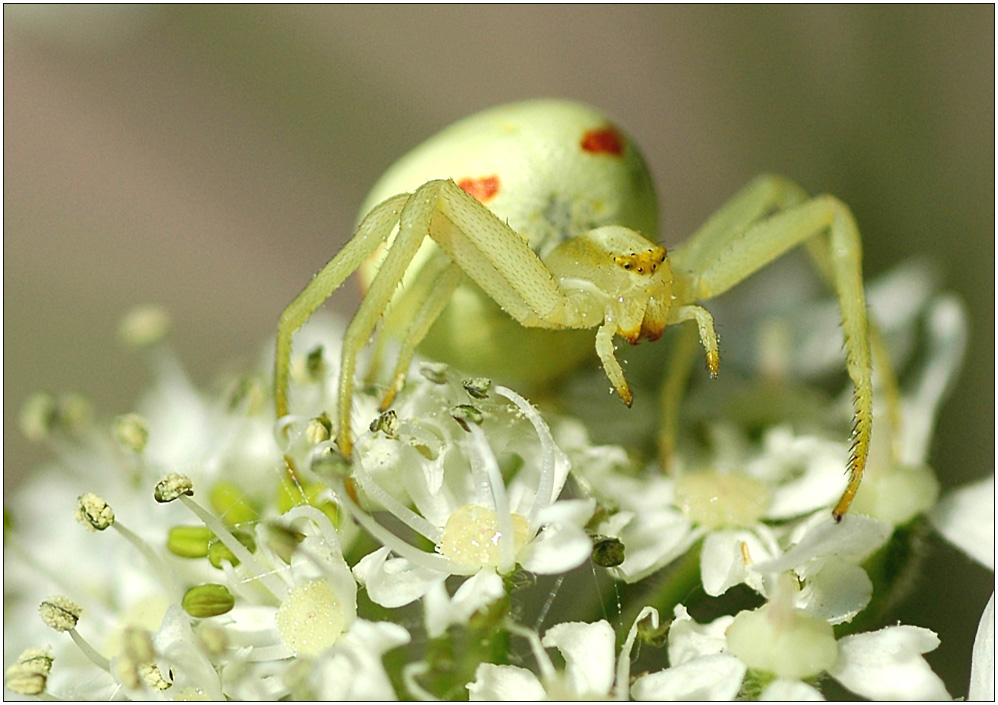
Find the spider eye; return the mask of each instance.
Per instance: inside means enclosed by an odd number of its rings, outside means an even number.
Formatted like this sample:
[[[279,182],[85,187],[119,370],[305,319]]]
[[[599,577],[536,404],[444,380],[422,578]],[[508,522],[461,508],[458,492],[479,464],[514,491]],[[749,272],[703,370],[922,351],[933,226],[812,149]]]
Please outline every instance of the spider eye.
[[[618,255],[614,256],[614,262],[624,269],[629,271],[634,269],[641,274],[654,274],[665,259],[665,249],[660,247],[654,247],[640,253],[631,253],[624,255]]]

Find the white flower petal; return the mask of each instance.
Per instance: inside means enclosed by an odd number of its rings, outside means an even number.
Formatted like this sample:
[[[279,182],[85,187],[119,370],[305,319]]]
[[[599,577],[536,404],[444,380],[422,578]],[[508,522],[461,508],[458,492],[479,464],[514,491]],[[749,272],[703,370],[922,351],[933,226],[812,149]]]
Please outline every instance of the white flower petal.
[[[308,678],[317,698],[324,701],[392,700],[396,698],[395,691],[382,663],[382,657],[385,652],[409,642],[409,634],[402,626],[393,623],[357,620],[349,632],[338,641],[335,647],[318,660]]]
[[[190,619],[183,611],[179,605],[175,604],[168,609],[159,632],[155,635],[154,642],[157,651],[161,656],[160,669],[164,672],[172,670],[175,675],[173,683],[177,693],[201,693],[209,699],[216,700],[224,699],[218,674],[199,644],[191,627]]]
[[[390,550],[386,548],[381,548],[361,559],[353,569],[353,573],[359,582],[366,587],[369,596],[375,603],[389,608],[400,607],[421,598],[434,583],[442,581],[446,576],[440,573],[419,567],[402,558],[389,558]]]
[[[589,520],[596,508],[596,503],[594,499],[577,499],[575,500],[562,500],[546,507],[538,512],[536,520],[538,525],[557,524],[568,524],[583,527]]]
[[[851,514],[845,516],[840,523],[835,523],[829,516],[810,528],[796,545],[792,547],[780,558],[756,565],[756,570],[769,573],[778,573],[799,568],[814,559],[836,556],[850,559],[854,562],[858,562],[871,554],[889,538],[893,528],[887,523],[866,517]]]
[[[705,538],[701,554],[701,578],[705,592],[711,596],[719,596],[735,585],[745,582],[756,591],[762,593],[762,579],[759,573],[750,569],[751,564],[773,558],[777,548],[774,544],[767,545],[753,532],[742,530],[737,531],[722,530],[709,533]],[[746,550],[750,563],[746,564],[746,557],[743,553],[743,545]],[[766,531],[765,526],[758,526],[759,531]]]
[[[595,509],[595,501],[591,500],[562,500],[538,512],[538,522],[545,526],[523,550],[518,557],[519,564],[527,570],[539,574],[554,574],[566,572],[582,564],[591,555],[592,541],[583,528]]]
[[[970,687],[967,700],[978,701],[995,701],[995,597],[993,592],[991,597],[983,612],[975,640],[972,657]]]
[[[467,685],[471,701],[538,701],[545,700],[547,695],[543,686],[534,674],[526,669],[514,666],[483,663],[478,666],[475,681]]]
[[[613,684],[615,664],[614,654],[615,634],[608,622],[604,620],[594,623],[573,622],[555,625],[546,632],[542,642],[545,647],[557,647],[566,661],[566,675],[571,688],[579,697],[594,696],[606,696]]]
[[[625,546],[625,561],[611,571],[615,576],[629,583],[635,582],[658,570],[685,553],[704,532],[693,528],[692,522],[677,510],[667,507],[653,511],[644,511],[636,514],[616,536]]]
[[[956,294],[942,294],[934,298],[924,316],[928,348],[924,365],[917,385],[912,396],[903,400],[902,415],[904,422],[902,426],[901,455],[904,463],[919,464],[925,461],[932,438],[939,407],[951,391],[963,362],[968,340],[968,314],[965,305]]]
[[[928,629],[903,625],[845,637],[839,641],[839,660],[829,673],[850,690],[865,697],[878,700],[935,700],[950,699],[942,680],[934,673],[921,655],[939,646],[939,638]]]
[[[983,565],[994,571],[995,567],[995,479],[993,475],[982,480],[966,485],[946,494],[930,514],[930,518],[938,531],[948,540]]]
[[[788,702],[811,701],[823,701],[824,699],[820,691],[814,687],[802,682],[782,679],[777,679],[766,686],[759,697],[759,701],[777,701]]]
[[[502,580],[492,569],[484,569],[463,583],[451,598],[443,581],[438,581],[432,585],[426,595],[425,604],[425,621],[428,634],[431,638],[442,636],[451,624],[466,624],[472,615],[505,595]]]
[[[722,653],[727,647],[726,631],[735,617],[723,616],[708,624],[700,625],[692,619],[683,605],[677,605],[674,611],[674,620],[669,630],[668,641],[668,649],[669,663],[674,666],[706,656]]]
[[[801,516],[830,505],[841,495],[844,485],[842,472],[846,456],[846,450],[840,441],[834,441],[812,436],[799,436],[794,434],[789,427],[779,426],[767,432],[764,441],[765,452],[750,463],[746,472],[755,477],[766,478],[773,489],[766,516],[772,519],[784,519]]]
[[[870,603],[874,586],[862,568],[852,563],[838,559],[828,559],[818,572],[810,576],[798,599],[799,607],[825,619],[833,625],[849,621]]]
[[[590,556],[592,549],[592,540],[581,528],[562,525],[552,525],[544,528],[522,552],[519,561],[523,568],[536,574],[554,574],[563,573],[579,566]]]
[[[747,668],[744,663],[737,658],[727,654],[717,654],[701,658],[641,677],[633,684],[631,694],[637,700],[647,700],[710,701],[733,700],[738,693]]]

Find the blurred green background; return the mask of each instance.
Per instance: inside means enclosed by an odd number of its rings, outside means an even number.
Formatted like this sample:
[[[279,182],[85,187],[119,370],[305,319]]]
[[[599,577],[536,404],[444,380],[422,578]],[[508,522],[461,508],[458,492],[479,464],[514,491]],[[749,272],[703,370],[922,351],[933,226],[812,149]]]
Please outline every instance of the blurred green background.
[[[659,185],[665,244],[677,243],[738,187],[762,170],[788,174],[810,190],[832,192],[852,206],[863,233],[869,276],[917,254],[937,263],[948,286],[966,299],[972,318],[971,358],[940,422],[932,460],[946,488],[994,471],[994,157],[994,7],[540,7],[4,6],[4,490],[47,456],[19,436],[15,415],[26,396],[37,389],[84,392],[105,416],[128,411],[149,378],[142,359],[120,349],[114,337],[120,313],[137,302],[163,303],[175,317],[174,345],[198,382],[208,382],[223,366],[254,360],[286,303],[350,234],[357,208],[374,180],[398,156],[441,127],[481,108],[526,97],[553,96],[581,99],[605,110],[641,144]],[[897,618],[935,629],[944,645],[932,658],[955,695],[965,694],[972,634],[995,578],[947,549],[935,546],[928,590],[904,606]],[[353,289],[332,305],[349,313],[357,301]]]

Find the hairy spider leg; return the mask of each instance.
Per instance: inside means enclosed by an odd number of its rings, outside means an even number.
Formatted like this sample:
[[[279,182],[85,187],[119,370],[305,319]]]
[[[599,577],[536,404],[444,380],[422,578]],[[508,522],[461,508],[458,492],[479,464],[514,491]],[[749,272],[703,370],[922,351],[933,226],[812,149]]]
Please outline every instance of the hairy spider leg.
[[[400,346],[398,358],[390,383],[381,401],[381,410],[386,411],[404,386],[407,373],[416,349],[449,302],[454,292],[461,283],[463,278],[460,267],[445,257],[440,257],[427,263],[419,273],[410,292],[417,292],[419,306],[414,312],[409,308],[404,309],[410,316],[408,325],[400,338]],[[387,328],[402,327],[396,318]]]
[[[870,338],[861,270],[861,247],[858,229],[849,210],[841,201],[826,195],[808,199],[800,187],[780,177],[764,176],[756,179],[740,192],[724,207],[689,241],[674,250],[672,256],[673,268],[689,276],[687,295],[693,299],[708,299],[719,295],[798,244],[813,240],[814,247],[824,251],[832,284],[839,300],[846,352],[846,367],[854,386],[854,425],[848,466],[849,480],[845,491],[833,510],[833,517],[839,522],[848,509],[860,485],[868,454],[872,429],[872,392]]]
[[[292,336],[347,278],[381,246],[390,234],[409,195],[401,194],[387,200],[373,210],[363,219],[354,236],[313,278],[282,313],[279,320],[275,356],[274,392],[276,413],[279,419],[289,413],[288,398]]]

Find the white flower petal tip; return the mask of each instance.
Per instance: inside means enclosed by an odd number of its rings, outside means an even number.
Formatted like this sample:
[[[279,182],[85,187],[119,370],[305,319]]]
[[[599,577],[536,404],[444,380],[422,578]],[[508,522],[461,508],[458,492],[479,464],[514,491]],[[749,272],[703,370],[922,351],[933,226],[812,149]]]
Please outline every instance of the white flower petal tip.
[[[993,592],[991,597],[982,614],[973,649],[971,673],[968,700],[975,701],[995,701],[995,597]]]
[[[930,514],[930,518],[938,531],[949,541],[981,564],[994,571],[995,567],[995,479],[993,475],[948,492]]]
[[[839,659],[829,673],[845,687],[861,696],[876,700],[948,700],[950,697],[941,679],[932,670],[922,655],[938,647],[939,639],[932,631],[922,628],[902,625],[882,629],[875,632],[857,634],[845,637],[839,642]]]
[[[715,654],[644,676],[635,681],[631,689],[632,696],[638,701],[727,701],[734,700],[738,693],[747,669],[746,665],[736,657],[728,654]]]

